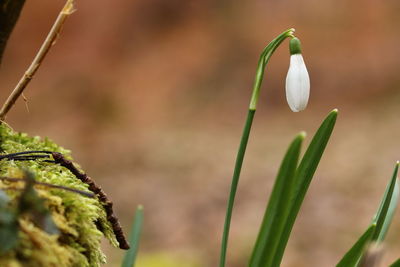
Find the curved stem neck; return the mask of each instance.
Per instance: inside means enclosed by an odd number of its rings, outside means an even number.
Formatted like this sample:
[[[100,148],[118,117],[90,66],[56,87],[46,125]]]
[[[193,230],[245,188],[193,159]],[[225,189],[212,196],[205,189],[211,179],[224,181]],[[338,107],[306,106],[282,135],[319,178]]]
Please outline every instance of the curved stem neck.
[[[265,68],[270,58],[274,52],[285,39],[289,37],[293,38],[294,29],[289,29],[281,34],[267,45],[264,49],[260,56],[257,69],[251,98],[249,108],[251,110],[256,110],[257,102],[258,102],[259,94],[263,79]]]

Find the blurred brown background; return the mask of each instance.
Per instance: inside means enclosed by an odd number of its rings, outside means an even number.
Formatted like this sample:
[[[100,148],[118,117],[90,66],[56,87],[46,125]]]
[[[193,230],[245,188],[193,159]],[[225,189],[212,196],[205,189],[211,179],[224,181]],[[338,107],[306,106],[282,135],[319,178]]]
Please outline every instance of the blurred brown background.
[[[269,63],[238,192],[231,233],[228,266],[245,266],[258,230],[271,187],[281,159],[291,138],[302,129],[308,133],[307,144],[323,118],[333,108],[339,108],[338,123],[306,198],[293,232],[283,266],[333,266],[368,225],[378,205],[396,160],[400,159],[399,20],[400,2],[371,0],[242,1],[114,0],[77,0],[77,11],[67,21],[63,33],[25,93],[29,101],[29,113],[21,99],[9,114],[7,121],[16,130],[34,135],[47,136],[72,151],[76,161],[99,182],[113,200],[124,227],[128,232],[137,203],[145,206],[145,224],[137,266],[217,266],[226,203],[236,151],[242,130],[259,53],[270,40],[287,28],[294,27],[303,44],[303,52],[311,77],[311,97],[307,111],[293,114],[286,105],[284,83],[289,61],[287,42],[280,47]],[[28,0],[6,50],[0,72],[1,96],[3,102],[31,61],[64,2],[60,0]],[[390,231],[384,257],[385,266],[399,257],[400,216],[397,215]],[[110,266],[118,266],[123,253],[104,243]]]

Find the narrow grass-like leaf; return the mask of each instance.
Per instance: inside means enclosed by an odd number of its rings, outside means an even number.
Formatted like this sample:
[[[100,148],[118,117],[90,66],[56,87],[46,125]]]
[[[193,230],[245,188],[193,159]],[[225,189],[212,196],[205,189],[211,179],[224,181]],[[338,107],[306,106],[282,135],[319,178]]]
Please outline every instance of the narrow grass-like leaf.
[[[121,267],[132,267],[134,266],[137,253],[139,245],[140,236],[142,227],[143,219],[143,206],[139,205],[137,208],[132,226],[131,231],[129,238],[130,243],[131,247],[130,248],[126,253],[122,264]]]
[[[397,162],[394,170],[392,178],[389,183],[387,187],[380,206],[377,213],[374,218],[373,221],[377,226],[374,234],[372,238],[375,241],[382,242],[385,237],[389,227],[394,214],[394,212],[398,204],[398,200],[399,192],[397,176],[399,167],[399,162]]]
[[[287,215],[290,198],[290,190],[292,187],[295,171],[297,167],[302,141],[304,140],[305,134],[306,133],[302,132],[293,140],[289,147],[281,164],[268,204],[253,251],[249,266],[254,267],[258,267],[267,266],[268,261],[271,260],[272,255],[270,253],[271,250],[279,240],[281,228],[284,224]]]
[[[398,259],[398,260],[391,264],[389,267],[400,267],[400,259]]]
[[[333,130],[337,116],[337,110],[335,109],[329,113],[314,136],[296,171],[294,185],[290,207],[290,210],[278,244],[276,250],[270,252],[274,257],[271,265],[267,265],[272,267],[280,266],[285,248],[289,239],[290,234],[299,211],[311,181]]]
[[[394,214],[397,208],[399,199],[399,181],[397,178],[392,198],[392,200],[389,206],[386,218],[383,225],[381,232],[378,238],[378,242],[382,242],[384,239],[387,233],[394,216]]]
[[[372,224],[357,241],[351,248],[344,256],[336,266],[337,267],[353,267],[357,266],[357,264],[362,256],[366,246],[371,240],[373,235],[376,228],[376,224]]]
[[[388,184],[379,208],[376,214],[373,219],[373,223],[363,235],[342,259],[337,266],[338,267],[357,266],[358,261],[363,257],[365,244],[369,241],[375,241],[382,242],[387,232],[394,214],[396,208],[398,203],[399,192],[399,188],[397,176],[399,166],[399,162],[397,162],[391,179]],[[375,226],[372,232],[371,230],[372,226]]]

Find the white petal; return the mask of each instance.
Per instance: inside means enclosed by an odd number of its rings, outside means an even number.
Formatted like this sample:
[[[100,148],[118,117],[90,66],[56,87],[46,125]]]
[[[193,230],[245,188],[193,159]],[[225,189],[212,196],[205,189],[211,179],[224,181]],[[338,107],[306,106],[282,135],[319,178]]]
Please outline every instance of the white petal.
[[[289,106],[293,112],[297,112],[305,109],[307,105],[309,97],[310,89],[310,81],[309,77],[303,58],[301,54],[295,54],[290,56],[290,64],[286,79],[286,96]]]

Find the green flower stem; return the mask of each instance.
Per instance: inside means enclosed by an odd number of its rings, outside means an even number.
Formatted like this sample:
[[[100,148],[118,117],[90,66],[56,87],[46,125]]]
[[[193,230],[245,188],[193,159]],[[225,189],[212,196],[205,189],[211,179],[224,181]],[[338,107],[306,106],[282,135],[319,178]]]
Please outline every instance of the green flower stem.
[[[254,83],[253,88],[249,109],[252,110],[256,110],[257,102],[258,102],[259,94],[263,79],[265,68],[270,58],[279,45],[288,37],[294,38],[293,34],[295,30],[292,28],[287,30],[281,34],[267,45],[264,49],[260,56],[257,69]]]
[[[276,48],[288,37],[293,38],[294,29],[289,29],[281,34],[266,46],[260,56],[256,73],[248,114],[241,139],[236,159],[234,171],[231,186],[227,207],[222,240],[219,267],[225,267],[227,249],[232,213],[236,193],[242,166],[247,145],[256,108],[259,96],[260,89],[262,84],[265,67]]]
[[[228,204],[227,209],[224,226],[222,241],[220,259],[220,267],[225,267],[226,258],[227,246],[229,236],[229,232],[234,202],[238,184],[242,165],[246,149],[253,120],[255,112],[255,110],[249,110],[248,113],[247,118],[243,132],[236,160],[234,172],[232,180],[231,189],[229,196]]]

